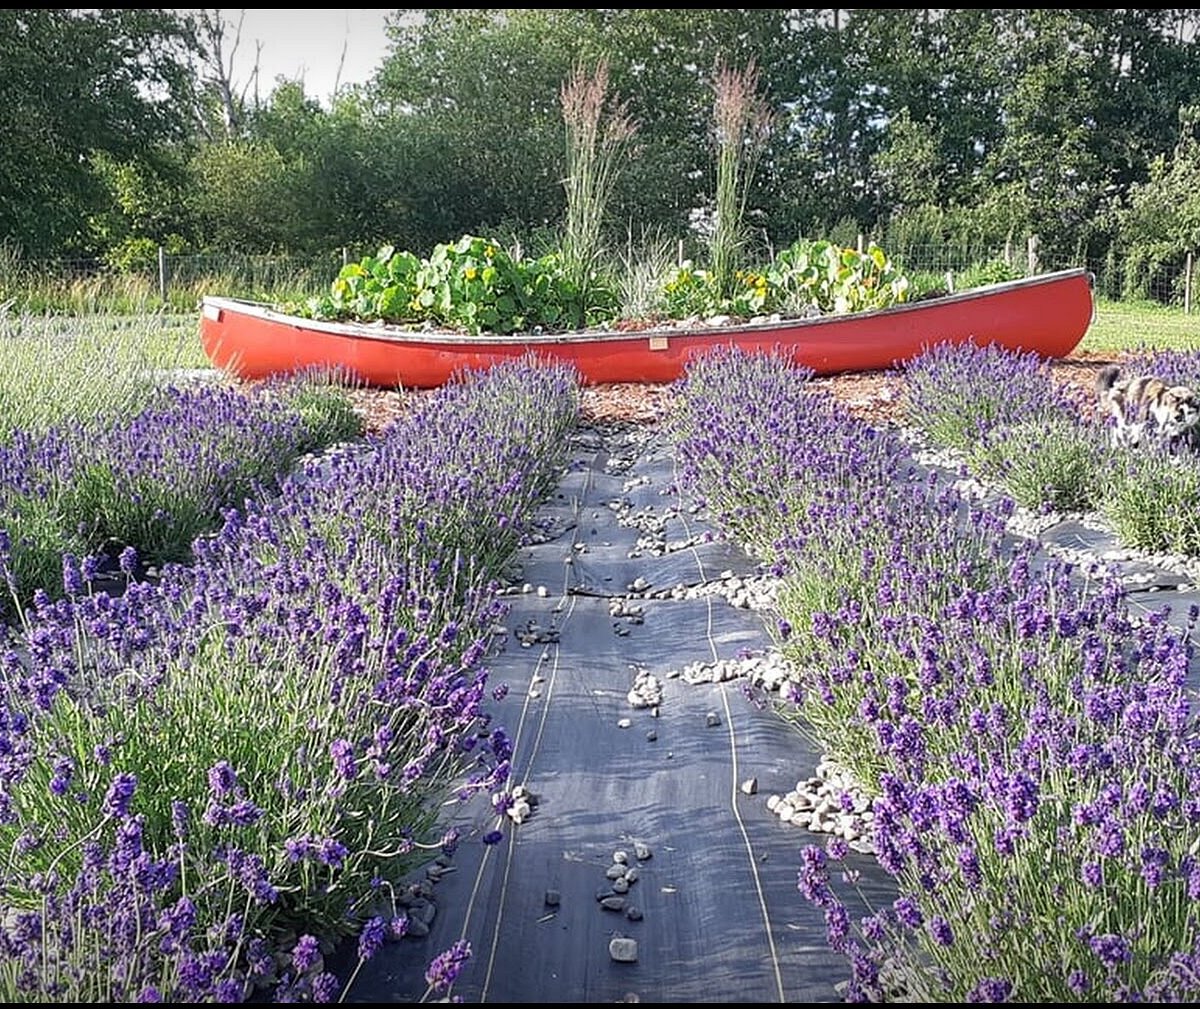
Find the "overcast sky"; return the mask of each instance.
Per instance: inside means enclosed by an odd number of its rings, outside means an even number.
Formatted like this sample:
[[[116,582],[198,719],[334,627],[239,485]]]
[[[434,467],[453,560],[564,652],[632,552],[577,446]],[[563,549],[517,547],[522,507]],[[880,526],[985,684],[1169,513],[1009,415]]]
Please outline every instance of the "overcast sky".
[[[273,89],[277,77],[303,78],[307,95],[327,104],[336,85],[365,83],[379,66],[387,50],[384,21],[396,9],[227,9],[219,11],[227,23],[226,58],[241,17],[241,41],[234,57],[233,79],[238,88],[244,87],[253,69],[258,43],[259,91],[264,99]]]

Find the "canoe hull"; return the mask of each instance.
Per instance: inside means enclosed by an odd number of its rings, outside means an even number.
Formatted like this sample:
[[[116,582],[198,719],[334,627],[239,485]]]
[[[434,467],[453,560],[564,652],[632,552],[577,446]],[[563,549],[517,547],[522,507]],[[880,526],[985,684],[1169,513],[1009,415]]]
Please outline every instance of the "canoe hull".
[[[362,383],[376,387],[433,388],[443,385],[464,370],[477,370],[531,354],[575,367],[583,384],[671,382],[682,377],[691,358],[731,345],[748,352],[780,353],[817,374],[889,369],[915,357],[936,344],[977,342],[1053,358],[1069,354],[1083,337],[1094,315],[1091,274],[1074,269],[871,312],[740,325],[613,332],[468,336],[456,333],[405,329],[374,324],[321,322],[283,314],[257,303],[208,296],[203,300],[200,326],[203,348],[213,364],[243,379],[260,379],[318,366],[338,367],[353,374]]]

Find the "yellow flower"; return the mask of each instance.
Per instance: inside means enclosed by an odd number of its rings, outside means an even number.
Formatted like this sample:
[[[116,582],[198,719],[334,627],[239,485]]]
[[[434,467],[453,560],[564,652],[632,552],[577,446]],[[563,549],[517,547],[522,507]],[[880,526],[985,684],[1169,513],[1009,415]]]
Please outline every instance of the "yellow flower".
[[[489,245],[484,250],[485,257],[489,259],[493,258],[495,254],[495,250],[493,246]]]
[[[477,277],[478,273],[477,269],[473,266],[469,266],[465,271],[465,275],[468,280],[473,280]]]

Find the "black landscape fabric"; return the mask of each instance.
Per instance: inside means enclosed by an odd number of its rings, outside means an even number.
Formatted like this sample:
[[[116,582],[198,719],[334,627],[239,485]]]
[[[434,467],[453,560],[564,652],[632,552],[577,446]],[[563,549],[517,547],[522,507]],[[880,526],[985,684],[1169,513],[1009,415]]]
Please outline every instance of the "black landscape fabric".
[[[348,1001],[419,1002],[426,994],[424,971],[429,959],[461,938],[469,942],[472,954],[452,991],[465,1002],[835,1002],[849,967],[826,946],[824,916],[796,888],[801,850],[827,837],[780,820],[765,803],[813,774],[820,756],[810,743],[749,695],[742,681],[690,683],[678,675],[686,666],[759,654],[770,644],[762,613],[732,605],[725,596],[701,591],[754,572],[752,561],[711,532],[675,492],[673,456],[651,429],[581,430],[562,483],[539,515],[546,538],[524,549],[502,649],[490,663],[492,682],[510,685],[494,716],[514,740],[513,783],[531,791],[538,802],[523,824],[503,823],[504,839],[490,847],[480,839],[498,823],[487,803],[456,811],[463,839],[435,888],[429,936],[390,943],[362,968]],[[863,874],[859,885],[873,904],[891,902],[890,881],[870,856],[851,855]],[[622,900],[600,900],[613,891],[608,872],[620,852],[637,871]],[[635,708],[627,695],[638,677],[650,675],[662,689],[658,705]],[[674,587],[679,598],[647,598]]]

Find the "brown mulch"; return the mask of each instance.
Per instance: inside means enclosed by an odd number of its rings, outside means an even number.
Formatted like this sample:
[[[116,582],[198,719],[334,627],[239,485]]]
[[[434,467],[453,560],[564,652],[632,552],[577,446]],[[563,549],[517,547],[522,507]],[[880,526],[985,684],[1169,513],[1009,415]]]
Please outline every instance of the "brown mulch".
[[[879,371],[838,374],[810,379],[815,387],[826,389],[856,415],[877,425],[903,424],[906,420],[903,377],[893,372]],[[627,422],[651,423],[660,418],[668,407],[670,395],[669,386],[650,384],[609,384],[585,387],[582,394],[581,415],[585,423]],[[405,413],[416,397],[423,393],[363,389],[351,394],[370,431],[378,431]],[[1091,392],[1098,369],[1117,359],[1113,355],[1093,352],[1077,352],[1067,357],[1049,362],[1051,373],[1056,379]]]

